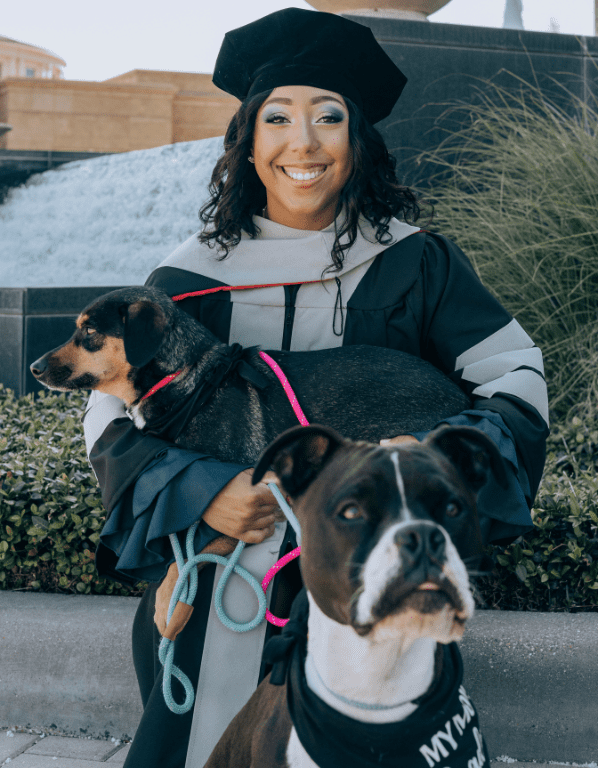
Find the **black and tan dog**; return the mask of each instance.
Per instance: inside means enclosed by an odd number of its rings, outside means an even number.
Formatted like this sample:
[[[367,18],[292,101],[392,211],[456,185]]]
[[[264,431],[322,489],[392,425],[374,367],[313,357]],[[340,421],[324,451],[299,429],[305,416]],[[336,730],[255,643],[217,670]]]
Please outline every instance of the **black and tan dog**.
[[[479,559],[481,547],[475,497],[492,472],[501,486],[507,483],[502,458],[489,437],[472,427],[442,427],[421,443],[387,448],[346,440],[328,428],[316,426],[290,429],[268,448],[254,471],[254,483],[272,466],[284,491],[290,495],[302,532],[301,570],[307,594],[296,599],[285,633],[266,648],[274,669],[231,723],[206,764],[206,768],[445,768],[490,768],[475,710],[463,687],[461,658],[456,644],[474,610],[465,563]]]
[[[122,398],[136,426],[187,448],[199,450],[223,461],[254,462],[263,450],[277,435],[298,421],[276,376],[255,349],[223,344],[160,290],[133,287],[114,291],[92,302],[78,317],[72,338],[30,365],[33,375],[47,388],[61,390],[94,389]],[[287,376],[309,421],[329,425],[350,438],[375,441],[433,427],[442,419],[468,408],[469,399],[452,381],[432,365],[409,354],[377,347],[349,346],[309,352],[269,352]],[[163,377],[180,371],[180,375],[150,397],[142,399]]]

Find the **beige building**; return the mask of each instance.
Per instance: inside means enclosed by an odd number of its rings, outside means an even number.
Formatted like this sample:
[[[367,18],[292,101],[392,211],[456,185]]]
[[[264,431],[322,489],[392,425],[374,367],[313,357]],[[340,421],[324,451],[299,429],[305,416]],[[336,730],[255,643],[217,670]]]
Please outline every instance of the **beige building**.
[[[123,152],[222,135],[239,102],[213,85],[209,74],[140,70],[135,70],[102,82],[61,80],[65,62],[47,51],[0,37],[0,149],[103,153]]]
[[[13,77],[41,78],[46,79],[59,79],[63,77],[62,69],[67,64],[64,60],[47,50],[6,37],[0,36],[0,78]]]

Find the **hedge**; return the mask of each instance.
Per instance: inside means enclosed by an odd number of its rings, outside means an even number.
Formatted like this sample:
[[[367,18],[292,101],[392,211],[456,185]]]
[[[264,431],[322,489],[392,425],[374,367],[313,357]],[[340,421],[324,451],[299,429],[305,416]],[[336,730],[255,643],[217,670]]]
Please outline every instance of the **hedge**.
[[[131,595],[140,591],[97,576],[94,565],[94,551],[106,517],[96,479],[87,462],[81,419],[85,398],[79,394],[56,394],[43,392],[18,398],[0,384],[0,588],[69,593]]]
[[[575,416],[555,425],[549,438],[545,472],[532,514],[534,529],[504,550],[496,546],[488,551],[495,563],[494,575],[479,581],[478,589],[487,607],[516,610],[551,611],[598,611],[598,429],[598,417],[595,412],[582,419]]]
[[[68,593],[129,595],[141,594],[144,583],[133,589],[97,576],[94,567],[94,552],[105,517],[97,484],[86,458],[81,420],[85,398],[78,394],[41,393],[17,398],[0,384],[0,588]],[[488,548],[496,566],[493,575],[479,581],[479,593],[488,608],[524,610],[598,610],[598,419],[596,413],[583,420],[575,417],[555,426],[549,439],[547,469],[533,514],[534,531],[507,548]]]

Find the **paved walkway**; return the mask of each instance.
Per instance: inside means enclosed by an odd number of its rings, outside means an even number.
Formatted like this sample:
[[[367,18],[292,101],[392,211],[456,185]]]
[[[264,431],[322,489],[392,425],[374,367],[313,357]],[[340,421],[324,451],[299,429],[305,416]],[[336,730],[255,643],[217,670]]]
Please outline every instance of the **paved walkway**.
[[[12,768],[95,768],[100,765],[115,766],[122,766],[130,747],[113,738],[109,740],[101,740],[89,738],[75,738],[36,729],[1,729],[0,734],[0,765]]]
[[[122,766],[127,756],[129,745],[114,739],[108,740],[69,737],[56,732],[37,729],[15,729],[0,729],[0,766],[12,768],[100,768],[100,766]],[[506,757],[501,760],[491,762],[491,768],[556,768],[577,764],[573,763],[564,764],[560,763],[516,762]],[[598,768],[597,763],[586,764]]]

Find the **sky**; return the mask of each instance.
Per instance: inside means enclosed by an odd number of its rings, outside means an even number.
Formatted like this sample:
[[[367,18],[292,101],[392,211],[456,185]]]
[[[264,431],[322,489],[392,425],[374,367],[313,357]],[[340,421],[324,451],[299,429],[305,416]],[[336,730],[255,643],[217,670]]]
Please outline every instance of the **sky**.
[[[23,2],[4,2],[0,18],[0,35],[24,41],[51,50],[66,61],[65,78],[75,80],[103,80],[134,69],[153,69],[211,73],[225,31],[250,22],[264,15],[289,6],[310,9],[310,5],[302,0],[171,0],[165,3],[150,3],[145,0],[103,0],[97,3],[78,0],[30,0]],[[523,24],[527,30],[583,35],[594,35],[594,0],[523,0]],[[448,5],[430,17],[431,22],[494,27],[502,26],[505,0],[451,0]]]

